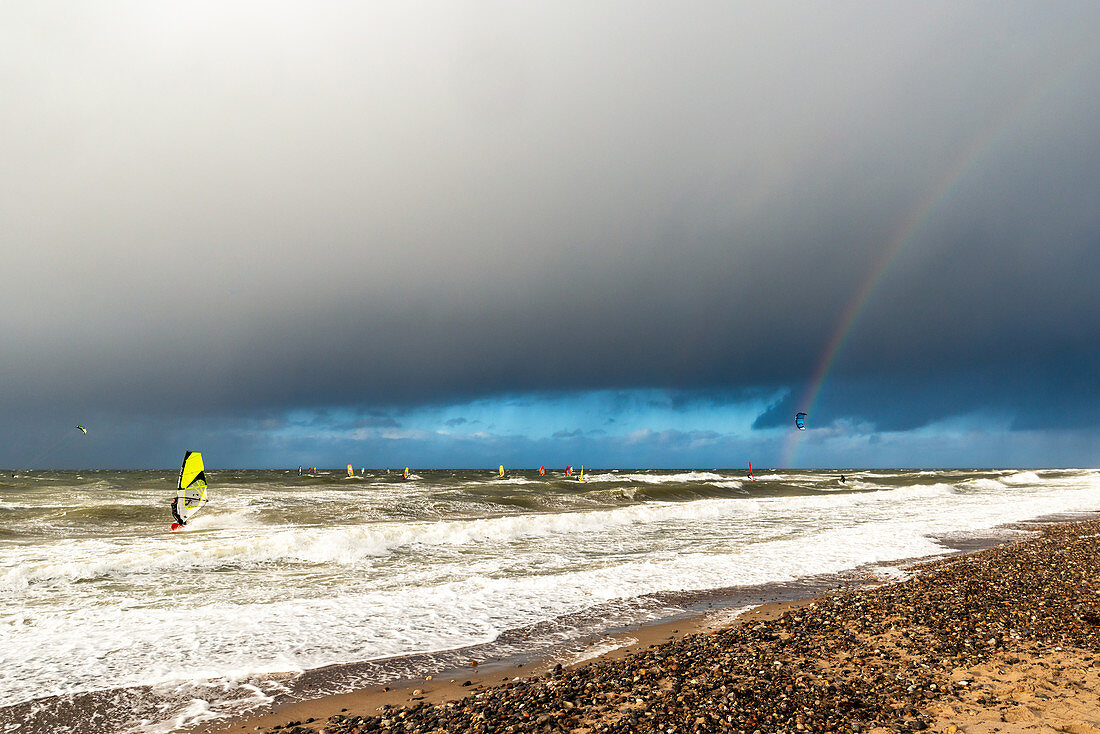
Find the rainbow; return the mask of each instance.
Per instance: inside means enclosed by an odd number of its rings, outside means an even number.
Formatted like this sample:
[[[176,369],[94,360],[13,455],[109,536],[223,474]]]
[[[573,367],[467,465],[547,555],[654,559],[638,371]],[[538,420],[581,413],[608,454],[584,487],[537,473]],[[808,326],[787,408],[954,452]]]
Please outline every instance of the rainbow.
[[[1015,122],[1036,106],[1040,99],[1055,85],[1083,63],[1094,49],[1083,43],[1078,53],[1070,55],[1069,60],[1064,66],[1052,68],[1049,73],[1040,77],[1017,101],[1010,113],[990,121],[978,131],[925,195],[907,210],[895,232],[868,272],[862,283],[849,300],[824,348],[801,399],[793,410],[808,413],[808,426],[813,420],[814,409],[827,377],[852,332],[854,326],[879,287],[892,264],[907,247],[917,240],[917,236],[938,208],[955,190],[968,173],[977,166],[983,157],[1005,138]],[[795,469],[798,449],[805,431],[791,430],[785,443],[780,466]]]

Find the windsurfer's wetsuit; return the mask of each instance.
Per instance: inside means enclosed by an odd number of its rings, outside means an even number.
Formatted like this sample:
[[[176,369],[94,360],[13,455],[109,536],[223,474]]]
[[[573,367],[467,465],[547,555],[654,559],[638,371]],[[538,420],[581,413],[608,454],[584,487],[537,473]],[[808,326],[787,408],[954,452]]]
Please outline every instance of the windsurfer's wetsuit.
[[[186,524],[185,523],[179,514],[177,509],[178,497],[172,499],[171,505],[171,509],[173,516],[178,524],[182,526]]]

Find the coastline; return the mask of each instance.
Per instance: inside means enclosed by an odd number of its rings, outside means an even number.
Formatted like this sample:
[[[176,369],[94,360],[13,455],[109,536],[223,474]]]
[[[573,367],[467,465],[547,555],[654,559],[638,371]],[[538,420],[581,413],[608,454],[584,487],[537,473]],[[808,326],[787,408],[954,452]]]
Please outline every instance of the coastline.
[[[403,731],[399,720],[425,712],[448,712],[458,707],[480,709],[485,701],[526,701],[524,690],[545,687],[572,676],[588,677],[588,671],[613,669],[633,671],[653,669],[652,656],[668,655],[730,636],[753,638],[752,631],[766,629],[763,648],[776,647],[770,642],[802,638],[797,629],[809,618],[825,612],[842,619],[891,590],[924,585],[958,565],[979,564],[990,554],[1014,554],[1055,534],[1083,535],[1087,530],[1100,534],[1100,520],[1091,512],[1088,520],[1063,516],[1042,518],[1001,529],[986,536],[943,540],[950,549],[944,556],[883,564],[887,567],[903,567],[912,575],[901,581],[874,580],[867,575],[832,579],[832,589],[821,588],[822,594],[762,603],[735,614],[728,608],[717,611],[698,610],[688,616],[610,632],[593,656],[563,666],[560,660],[545,655],[520,662],[487,662],[448,668],[429,675],[306,700],[278,702],[267,710],[227,721],[216,721],[194,730],[209,734],[237,734],[244,732],[326,731],[330,732]],[[1064,682],[1087,675],[1094,647],[1073,652],[1021,645],[1001,659],[991,657],[965,658],[968,665],[934,666],[942,683],[908,684],[902,696],[893,687],[889,705],[881,701],[879,707],[889,711],[887,727],[869,726],[862,698],[848,695],[851,717],[833,716],[824,730],[835,730],[839,721],[852,724],[844,731],[876,731],[917,730],[941,725],[940,719],[957,721],[942,724],[942,730],[989,733],[1011,731],[1002,715],[976,699],[968,704],[964,695],[985,686],[992,690],[1004,687],[1003,680],[1015,680],[1014,685],[1038,692],[1050,683],[1042,677],[1055,669]],[[605,705],[592,720],[563,717],[570,725],[530,727],[531,721],[508,721],[513,730],[651,730],[639,716],[609,716]],[[689,721],[673,720],[674,731],[742,731],[731,721],[710,725],[694,718]],[[898,660],[909,674],[921,680],[933,680],[924,671],[933,669],[924,656],[908,654]],[[892,643],[899,648],[909,648],[895,639],[916,639],[917,629],[905,629],[904,620],[894,617],[890,624]],[[851,656],[824,656],[808,666],[807,671],[827,670],[850,660]],[[812,715],[801,722],[792,718],[789,731],[814,731]],[[1042,710],[1044,702],[1055,699],[1048,694],[1034,692],[1032,705],[1024,711]],[[1063,713],[1072,710],[1084,717],[1092,714],[1078,706],[1064,707]],[[480,731],[492,731],[498,728],[482,718]],[[881,669],[870,685],[883,685]],[[880,643],[871,657],[884,657]],[[826,683],[825,690],[839,691],[832,682]],[[1028,531],[1026,535],[1009,535],[1012,530]],[[879,629],[868,640],[883,636]],[[1032,713],[1030,720],[1038,720],[1041,715]],[[776,635],[770,629],[788,630]],[[863,614],[860,625],[870,622]],[[621,692],[607,694],[623,698]]]
[[[664,592],[501,633],[494,641],[466,648],[348,663],[271,676],[237,685],[243,692],[255,691],[256,697],[235,715],[215,717],[203,697],[182,698],[173,723],[165,720],[164,693],[147,686],[111,689],[59,698],[42,698],[1,710],[0,729],[25,732],[166,731],[228,734],[248,731],[347,734],[379,731],[413,733],[443,729],[532,731],[528,721],[510,721],[499,727],[487,723],[511,708],[540,709],[529,696],[546,697],[547,685],[574,708],[557,709],[550,730],[646,731],[651,704],[667,695],[666,686],[690,687],[692,678],[684,678],[695,664],[668,672],[652,656],[696,658],[716,641],[743,634],[743,627],[781,629],[783,634],[754,641],[756,658],[784,657],[784,646],[817,634],[803,629],[805,619],[828,613],[827,628],[846,615],[864,627],[866,614],[856,607],[883,605],[874,598],[887,590],[919,584],[925,575],[1005,549],[1009,555],[1053,533],[1084,534],[1091,519],[1093,536],[1100,537],[1100,521],[1094,511],[1038,517],[977,532],[953,531],[933,536],[944,549],[940,554],[865,565],[839,573],[781,582],[679,593]],[[1041,711],[1062,689],[1050,690],[1051,675],[1060,683],[1083,684],[1093,662],[1091,650],[1046,651],[1025,649],[1022,642],[1011,655],[968,670],[955,664],[950,674],[1010,697],[1027,688],[1034,699],[1012,715]],[[878,717],[894,726],[936,723],[936,716],[964,717],[998,713],[980,702],[935,713],[936,700],[925,693],[901,709],[898,697],[878,701]],[[610,704],[587,699],[583,689],[600,690],[603,701],[623,700],[622,676],[628,676],[639,693],[626,718],[607,721]],[[809,718],[801,729],[794,724],[759,731],[837,731],[835,716],[830,729],[815,728],[814,706],[830,704],[827,695],[805,700]],[[827,637],[810,644],[809,672],[835,665],[826,653],[833,641]],[[717,670],[745,660],[743,647],[728,647],[710,671],[694,678],[707,681]],[[771,685],[770,678],[756,679],[759,669],[738,674],[738,690],[751,692]],[[1038,582],[1008,594],[1008,603],[1033,607]],[[851,692],[870,681],[872,687],[885,685],[861,670],[847,672]],[[672,705],[662,732],[708,730],[683,726]],[[1100,554],[1076,548],[1077,563],[1100,568]],[[893,624],[915,640],[929,633],[895,619]],[[998,717],[985,729],[957,730],[987,733],[1012,731]],[[860,708],[852,725],[866,732],[870,707]],[[729,728],[736,719],[713,730],[754,734],[756,729]],[[893,722],[899,709],[924,718]],[[1051,568],[1054,556],[1048,548],[1037,568]],[[653,671],[663,672],[658,692],[651,688]],[[478,729],[461,717],[482,716]],[[771,690],[767,701],[791,693]],[[749,706],[750,698],[742,697],[735,706]],[[933,668],[930,657],[918,665]],[[980,607],[987,601],[964,599]],[[882,648],[889,654],[897,640]],[[927,609],[926,601],[909,605]],[[571,689],[583,681],[581,693]]]
[[[298,725],[320,730],[329,717],[339,714],[358,715],[417,704],[440,704],[482,692],[505,683],[550,674],[558,663],[553,658],[541,657],[529,663],[480,663],[476,666],[441,671],[424,679],[395,680],[384,686],[373,686],[345,693],[334,694],[315,699],[279,703],[269,711],[226,722],[213,722],[207,727],[194,730],[207,734],[230,734],[246,731],[277,731],[296,721]],[[615,640],[614,645],[564,668],[576,668],[595,662],[625,659],[652,646],[693,635],[710,633],[742,622],[777,619],[783,612],[812,604],[814,598],[765,603],[732,616],[724,612],[700,614],[677,620],[647,624],[626,632],[617,632],[607,636]]]

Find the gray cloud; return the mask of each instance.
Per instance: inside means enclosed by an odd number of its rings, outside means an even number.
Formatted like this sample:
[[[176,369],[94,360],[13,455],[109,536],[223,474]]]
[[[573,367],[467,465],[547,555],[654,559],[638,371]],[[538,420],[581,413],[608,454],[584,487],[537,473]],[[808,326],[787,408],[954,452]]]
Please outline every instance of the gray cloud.
[[[799,399],[850,304],[900,236],[913,232],[872,290],[831,373],[851,400],[821,405],[835,417],[853,413],[894,426],[916,426],[981,402],[1015,408],[1019,426],[1096,425],[1100,319],[1100,140],[1099,7],[1071,1],[1054,13],[1028,5],[851,3],[825,8],[728,3],[411,6],[301,5],[263,13],[196,4],[176,8],[73,5],[63,14],[28,5],[1,10],[0,136],[0,233],[7,277],[0,295],[1,420],[63,408],[154,416],[255,415],[311,406],[399,406],[529,390],[655,387],[725,391],[790,387]],[[883,393],[904,409],[885,416]],[[781,423],[786,405],[759,424]]]
[[[571,431],[558,431],[552,434],[552,438],[557,439],[573,439],[578,438],[584,435],[585,431],[581,429],[575,429]]]

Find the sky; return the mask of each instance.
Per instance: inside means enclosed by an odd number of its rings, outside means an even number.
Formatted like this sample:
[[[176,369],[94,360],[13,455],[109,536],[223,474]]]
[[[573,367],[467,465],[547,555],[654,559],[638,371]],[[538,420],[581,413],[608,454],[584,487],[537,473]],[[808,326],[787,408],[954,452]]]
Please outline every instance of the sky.
[[[0,233],[4,281],[0,296],[0,466],[20,468],[159,468],[177,465],[184,450],[202,450],[208,467],[556,467],[760,467],[1099,466],[1100,439],[1100,4],[1093,2],[555,2],[368,2],[10,3],[0,6]],[[807,431],[793,428],[797,411],[807,412]]]

